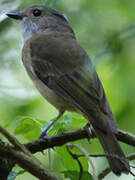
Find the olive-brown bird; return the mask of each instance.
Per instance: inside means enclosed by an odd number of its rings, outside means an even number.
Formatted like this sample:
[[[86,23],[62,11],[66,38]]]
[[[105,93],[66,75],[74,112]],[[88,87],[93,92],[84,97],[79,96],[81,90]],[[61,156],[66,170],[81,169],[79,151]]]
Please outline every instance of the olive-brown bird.
[[[106,154],[113,156],[107,156],[108,161],[113,172],[117,175],[121,175],[121,173],[129,173],[130,169],[129,164],[125,156],[116,139],[115,134],[117,131],[117,127],[111,110],[108,103],[104,90],[97,74],[85,50],[81,47],[77,41],[74,33],[65,16],[58,11],[42,5],[33,5],[33,6],[26,9],[26,10],[14,13],[8,13],[7,15],[12,18],[17,19],[21,21],[23,38],[24,40],[24,46],[22,52],[22,59],[27,72],[41,94],[52,104],[59,110],[59,115],[55,121],[66,111],[74,111],[83,114],[88,120],[92,126]]]

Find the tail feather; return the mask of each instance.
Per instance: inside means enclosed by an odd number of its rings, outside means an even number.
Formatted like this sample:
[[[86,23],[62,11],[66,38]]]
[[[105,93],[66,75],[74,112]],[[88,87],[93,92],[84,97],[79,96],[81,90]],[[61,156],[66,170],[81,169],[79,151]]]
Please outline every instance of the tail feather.
[[[101,144],[106,154],[118,157],[118,158],[113,157],[109,156],[107,156],[107,157],[110,167],[114,173],[118,176],[122,175],[121,174],[121,173],[125,173],[128,174],[130,170],[130,168],[129,163],[124,154],[120,146],[117,141],[116,137],[115,136],[112,132],[113,131],[107,131],[107,133],[106,134],[97,128],[94,127],[95,132],[100,141]]]

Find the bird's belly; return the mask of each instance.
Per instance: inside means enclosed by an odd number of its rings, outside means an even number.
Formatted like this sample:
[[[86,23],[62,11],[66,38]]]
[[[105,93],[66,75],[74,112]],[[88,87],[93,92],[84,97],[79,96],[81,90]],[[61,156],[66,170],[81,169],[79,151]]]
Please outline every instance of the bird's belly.
[[[62,98],[59,96],[52,90],[45,85],[40,79],[35,79],[37,80],[33,80],[33,81],[35,85],[39,91],[43,96],[47,100],[58,109],[61,111],[65,111],[66,110],[71,111],[75,111],[75,109],[67,102]]]
[[[69,102],[65,100],[61,97],[57,95],[54,91],[49,88],[38,78],[33,69],[30,61],[30,57],[29,54],[27,58],[26,55],[24,60],[23,58],[23,63],[25,67],[28,74],[35,85],[39,91],[43,96],[48,101],[58,109],[58,110],[63,111],[67,110],[68,111],[76,111],[76,110],[72,105],[71,106]]]

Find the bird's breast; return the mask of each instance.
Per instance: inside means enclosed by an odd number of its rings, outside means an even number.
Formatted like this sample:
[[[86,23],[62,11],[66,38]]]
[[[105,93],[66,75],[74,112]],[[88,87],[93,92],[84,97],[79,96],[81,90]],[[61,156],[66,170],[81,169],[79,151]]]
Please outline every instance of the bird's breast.
[[[35,73],[33,68],[32,66],[32,62],[30,53],[30,49],[28,47],[24,47],[22,51],[22,60],[25,68],[29,76],[33,82],[36,87],[44,98],[48,101],[59,110],[62,111],[68,110],[69,111],[77,111],[72,107],[74,106],[72,106],[62,98],[57,95],[54,91],[46,86],[38,77]]]

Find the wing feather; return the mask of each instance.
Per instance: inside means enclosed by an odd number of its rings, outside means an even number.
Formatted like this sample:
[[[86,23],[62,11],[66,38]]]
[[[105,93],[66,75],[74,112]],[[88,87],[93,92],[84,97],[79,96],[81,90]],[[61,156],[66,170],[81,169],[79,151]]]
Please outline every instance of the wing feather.
[[[74,38],[68,38],[65,42],[65,37],[57,38],[56,34],[54,37],[47,38],[46,36],[40,37],[41,39],[36,40],[32,41],[31,46],[32,51],[31,53],[32,65],[35,72],[41,81],[43,82],[51,89],[61,97],[70,103],[87,117],[91,122],[95,126],[105,132],[108,128],[108,124],[113,131],[116,131],[117,128],[110,108],[101,83],[95,70],[87,54],[83,49],[77,42]],[[40,48],[40,52],[36,50]],[[61,44],[61,39],[62,41],[62,47]],[[107,116],[108,118],[104,117]]]

